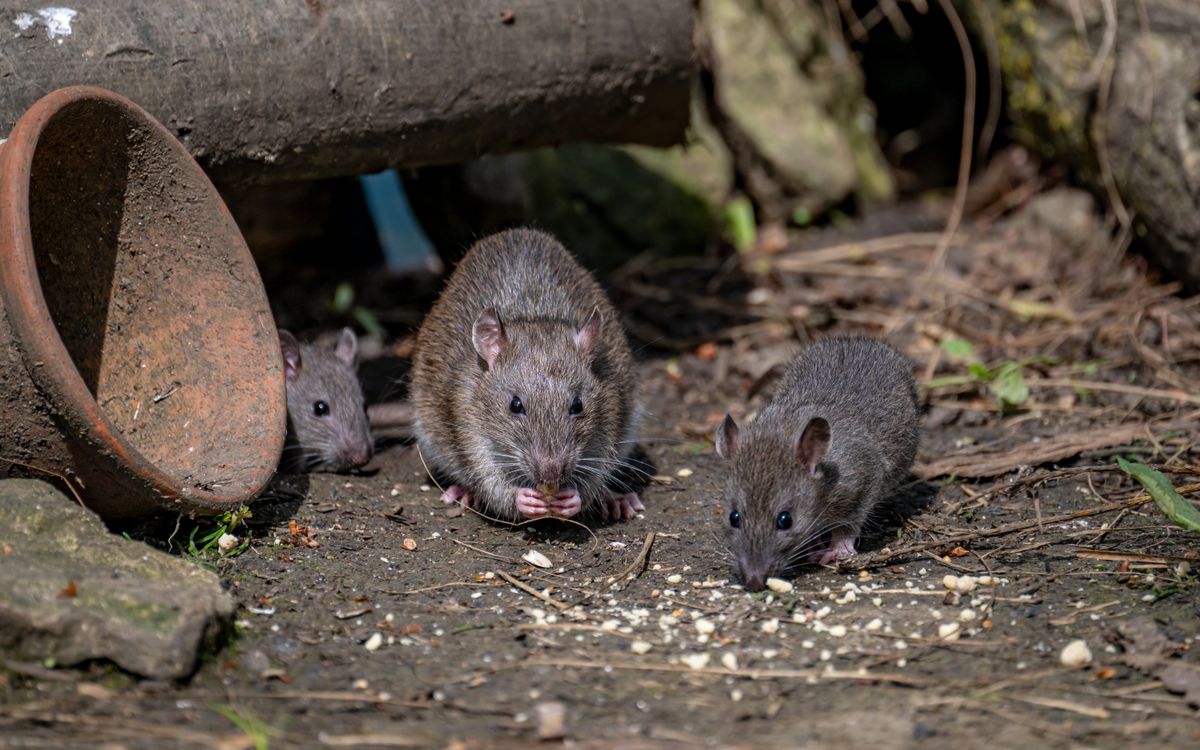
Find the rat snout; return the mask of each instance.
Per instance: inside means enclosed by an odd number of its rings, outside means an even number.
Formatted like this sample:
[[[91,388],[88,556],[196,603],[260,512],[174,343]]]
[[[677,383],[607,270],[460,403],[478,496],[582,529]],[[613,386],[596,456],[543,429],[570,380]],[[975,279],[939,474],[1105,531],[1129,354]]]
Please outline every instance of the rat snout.
[[[767,578],[772,574],[772,566],[758,560],[748,559],[739,559],[739,571],[745,588],[750,591],[760,591],[764,589]]]
[[[533,474],[534,486],[547,486],[556,487],[560,485],[564,476],[565,460],[561,457],[548,452],[534,451],[531,464]]]

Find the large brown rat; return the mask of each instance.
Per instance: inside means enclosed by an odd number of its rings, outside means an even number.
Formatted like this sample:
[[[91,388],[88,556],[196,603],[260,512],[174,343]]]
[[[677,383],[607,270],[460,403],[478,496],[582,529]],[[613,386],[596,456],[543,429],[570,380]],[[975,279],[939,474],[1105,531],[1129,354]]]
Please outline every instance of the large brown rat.
[[[373,455],[374,444],[366,414],[363,394],[355,367],[358,345],[357,338],[351,328],[344,328],[333,348],[312,343],[300,343],[289,331],[279,330],[279,336],[285,371],[288,420],[288,435],[281,468],[293,471],[324,471],[343,472],[367,463]]]
[[[772,399],[743,430],[727,415],[714,436],[717,452],[732,463],[724,492],[726,538],[747,588],[760,591],[768,577],[780,575],[805,562],[827,563],[855,553],[855,541],[869,515],[905,477],[915,457],[918,435],[918,401],[911,363],[891,346],[867,337],[836,337],[816,343],[802,351],[785,368]]]
[[[633,458],[638,411],[633,357],[614,308],[597,282],[553,236],[537,230],[507,230],[480,240],[463,257],[420,329],[415,346],[410,395],[416,414],[415,432],[422,457],[432,470],[454,482],[441,499],[479,508],[489,516],[510,520],[573,516],[583,511],[620,521],[645,508],[636,492],[644,481]]]

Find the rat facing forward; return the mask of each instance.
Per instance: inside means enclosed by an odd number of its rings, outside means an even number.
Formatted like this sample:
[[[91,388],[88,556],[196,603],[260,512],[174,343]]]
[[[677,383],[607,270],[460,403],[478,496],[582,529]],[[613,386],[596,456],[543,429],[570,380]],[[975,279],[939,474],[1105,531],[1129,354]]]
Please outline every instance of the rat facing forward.
[[[506,520],[569,517],[585,511],[622,521],[644,508],[637,494],[639,479],[632,457],[637,409],[633,358],[615,311],[599,285],[555,238],[536,230],[509,230],[480,240],[465,255],[420,329],[414,354],[411,395],[416,414],[415,431],[423,459],[431,469],[453,481],[442,500],[478,508],[487,515]]]
[[[732,463],[724,494],[726,536],[745,584],[751,590],[761,590],[767,578],[807,562],[828,563],[855,553],[855,541],[869,515],[905,477],[914,460],[918,434],[918,402],[909,360],[887,344],[865,337],[838,337],[819,342],[802,351],[786,368],[773,399],[743,431],[728,414],[715,434],[716,452]]]
[[[356,373],[357,338],[351,329],[344,327],[334,347],[299,342],[289,331],[279,330],[279,337],[285,373],[288,416],[288,429],[282,468],[291,471],[323,471],[344,472],[367,463],[372,458],[374,445],[365,410],[363,393]]]

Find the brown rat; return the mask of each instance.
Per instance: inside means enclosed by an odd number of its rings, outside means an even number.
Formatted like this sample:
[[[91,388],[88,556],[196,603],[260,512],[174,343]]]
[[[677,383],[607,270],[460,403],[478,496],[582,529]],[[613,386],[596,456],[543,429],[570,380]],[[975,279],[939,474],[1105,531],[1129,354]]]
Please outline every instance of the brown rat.
[[[417,418],[414,429],[425,463],[454,482],[442,499],[477,507],[490,516],[511,520],[563,517],[593,510],[603,518],[628,519],[644,507],[636,491],[645,483],[632,457],[638,412],[633,358],[615,310],[596,281],[555,238],[543,232],[519,228],[495,234],[476,243],[462,259],[421,327],[415,346],[410,394]]]
[[[915,457],[918,434],[918,399],[910,361],[887,344],[865,337],[837,337],[813,344],[792,360],[781,377],[774,397],[742,431],[728,414],[714,436],[717,452],[732,463],[724,493],[726,536],[744,582],[750,590],[760,590],[767,579],[806,562],[827,563],[855,553],[855,541],[869,515],[905,477]]]
[[[285,470],[343,472],[367,463],[372,458],[374,445],[366,415],[363,395],[356,371],[357,339],[351,328],[344,328],[333,348],[311,343],[301,343],[289,332],[280,329],[279,335],[285,373],[288,414],[288,436],[282,466]]]

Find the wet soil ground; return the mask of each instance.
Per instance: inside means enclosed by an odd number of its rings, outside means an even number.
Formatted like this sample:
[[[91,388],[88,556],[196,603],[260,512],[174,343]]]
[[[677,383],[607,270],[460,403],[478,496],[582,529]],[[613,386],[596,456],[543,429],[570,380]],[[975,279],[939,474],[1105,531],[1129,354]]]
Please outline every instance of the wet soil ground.
[[[1179,487],[1196,481],[1200,303],[1161,283],[1133,256],[1125,257],[1086,199],[1068,192],[1047,195],[1000,223],[971,227],[939,258],[937,231],[869,237],[824,232],[773,245],[768,232],[744,259],[636,260],[607,280],[638,347],[648,417],[643,436],[658,477],[643,493],[647,511],[626,523],[501,525],[442,505],[412,445],[392,441],[361,474],[281,477],[253,508],[250,548],[237,557],[209,560],[239,604],[235,636],[185,684],[141,683],[101,665],[49,677],[5,673],[0,747],[299,747],[737,747],[1188,747],[1200,744],[1200,714],[1181,692],[1200,682],[1195,651],[1200,616],[1196,536],[1175,526],[1113,462],[1118,455],[1160,468]],[[840,568],[809,568],[790,579],[791,591],[744,592],[720,544],[722,464],[707,437],[727,409],[745,420],[770,392],[772,369],[810,339],[852,330],[887,337],[914,359],[923,387],[922,445],[915,475]],[[1076,639],[1085,642],[1091,659],[1064,666],[1063,651]],[[169,527],[146,536],[163,546]],[[403,339],[384,352],[405,354]],[[528,562],[536,550],[550,567]]]

